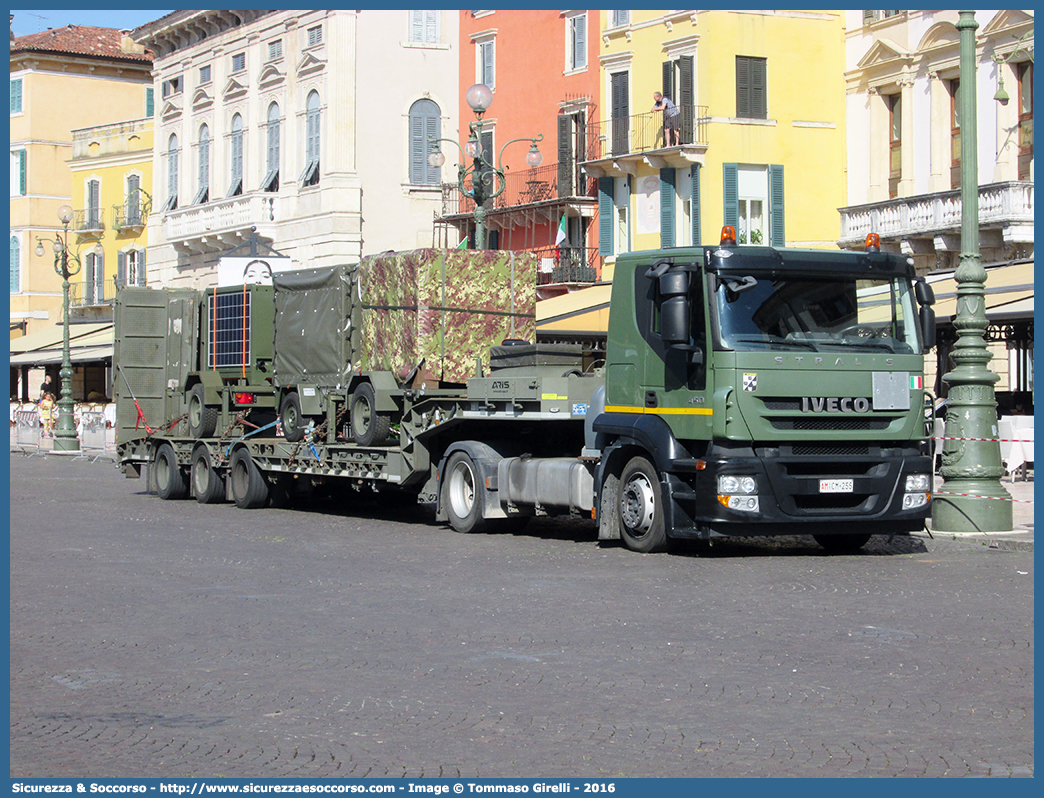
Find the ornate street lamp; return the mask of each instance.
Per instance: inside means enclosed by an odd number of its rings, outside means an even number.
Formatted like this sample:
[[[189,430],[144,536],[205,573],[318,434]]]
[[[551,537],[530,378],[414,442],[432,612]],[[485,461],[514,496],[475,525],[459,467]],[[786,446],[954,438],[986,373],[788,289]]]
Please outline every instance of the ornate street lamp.
[[[1000,378],[986,367],[992,356],[986,345],[985,281],[987,276],[981,262],[979,239],[975,31],[978,27],[973,11],[960,11],[956,26],[960,35],[960,84],[962,221],[960,262],[955,274],[957,286],[957,312],[953,324],[959,336],[951,355],[956,368],[942,376],[949,387],[941,472],[944,480],[943,491],[937,494],[933,506],[933,528],[940,531],[963,532],[1010,531],[1013,527],[1013,511],[1010,495],[1001,485],[1000,478],[1005,473],[1001,461],[994,385]]]
[[[511,143],[526,141],[532,143],[525,162],[532,168],[540,166],[543,157],[537,146],[544,136],[517,138],[509,141],[501,148],[495,167],[490,154],[483,152],[482,141],[483,126],[482,117],[492,102],[492,92],[486,84],[478,83],[468,89],[465,96],[466,101],[476,115],[477,121],[469,124],[469,139],[463,148],[453,139],[429,139],[432,149],[428,159],[431,166],[438,168],[444,165],[446,158],[438,146],[439,142],[450,141],[461,149],[461,159],[458,165],[457,189],[475,202],[475,249],[486,249],[485,217],[487,213],[485,203],[499,196],[505,189],[506,180],[503,168],[503,152]],[[467,167],[466,162],[470,157],[472,164]]]
[[[63,205],[58,210],[58,216],[64,227],[63,234],[56,234],[54,240],[38,237],[35,252],[38,258],[45,255],[44,241],[51,242],[54,255],[54,268],[56,273],[63,278],[63,345],[60,375],[61,383],[61,395],[57,404],[59,416],[54,435],[53,452],[78,452],[80,447],[76,432],[72,393],[73,371],[71,363],[69,337],[69,300],[70,278],[81,271],[82,265],[77,255],[70,253],[68,247],[69,225],[73,218],[73,210],[69,205]],[[93,251],[98,255],[103,250],[98,242]]]

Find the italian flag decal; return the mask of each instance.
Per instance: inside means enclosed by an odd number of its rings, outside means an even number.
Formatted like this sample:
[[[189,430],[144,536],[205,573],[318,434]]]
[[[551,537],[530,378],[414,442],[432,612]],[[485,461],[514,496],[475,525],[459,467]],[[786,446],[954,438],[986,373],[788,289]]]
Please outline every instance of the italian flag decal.
[[[910,381],[910,386],[912,390],[919,389],[923,389],[923,377],[919,376],[911,376]]]

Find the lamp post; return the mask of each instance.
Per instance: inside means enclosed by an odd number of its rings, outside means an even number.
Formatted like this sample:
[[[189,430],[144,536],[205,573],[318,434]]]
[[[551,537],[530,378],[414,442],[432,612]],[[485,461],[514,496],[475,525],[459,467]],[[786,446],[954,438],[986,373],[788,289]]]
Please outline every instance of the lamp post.
[[[942,531],[965,532],[1011,531],[1013,522],[1013,510],[1010,496],[999,481],[1004,472],[1001,462],[994,385],[1000,378],[986,367],[992,356],[986,345],[985,334],[988,324],[985,311],[985,270],[982,266],[979,245],[975,32],[978,27],[973,11],[960,11],[956,26],[960,35],[961,194],[962,214],[960,262],[955,274],[957,289],[957,312],[953,323],[959,337],[950,356],[956,367],[942,377],[949,387],[941,472],[944,480],[943,490],[933,502],[933,529]]]
[[[500,151],[495,167],[490,156],[484,152],[482,145],[483,122],[481,118],[492,102],[492,92],[486,84],[478,83],[468,89],[464,98],[476,116],[477,121],[469,124],[469,138],[464,148],[452,139],[429,139],[432,145],[429,162],[433,167],[440,168],[445,162],[445,156],[438,147],[439,142],[450,141],[461,149],[461,159],[458,165],[457,189],[475,202],[475,249],[486,249],[485,217],[487,212],[484,204],[503,193],[506,183],[502,160],[504,151],[510,144],[526,140],[532,144],[526,156],[526,163],[533,168],[540,166],[543,157],[536,145],[544,136],[515,138],[504,144]],[[472,159],[471,166],[465,165],[468,158]],[[470,189],[467,183],[470,175]]]
[[[69,205],[62,205],[58,211],[58,216],[63,225],[63,234],[56,234],[52,244],[55,272],[63,278],[63,344],[61,369],[59,374],[61,381],[61,395],[57,404],[59,416],[54,435],[53,450],[57,452],[78,452],[80,448],[75,425],[72,392],[73,371],[71,363],[69,337],[69,300],[70,278],[80,272],[82,267],[77,254],[70,255],[68,247],[69,225],[73,218],[73,210]],[[45,255],[44,241],[52,240],[38,237],[35,253],[39,258]],[[102,248],[99,242],[95,247],[96,252]]]

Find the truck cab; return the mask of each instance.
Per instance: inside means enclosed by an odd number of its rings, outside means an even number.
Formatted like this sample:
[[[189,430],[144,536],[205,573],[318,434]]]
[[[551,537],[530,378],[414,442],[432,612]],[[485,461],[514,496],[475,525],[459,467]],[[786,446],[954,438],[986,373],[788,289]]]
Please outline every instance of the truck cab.
[[[665,548],[671,538],[812,533],[828,549],[861,547],[873,532],[907,533],[921,529],[929,510],[932,464],[923,453],[923,354],[935,343],[931,288],[916,278],[911,260],[882,251],[872,238],[865,253],[735,246],[735,235],[727,227],[720,245],[623,254],[616,263],[607,347],[605,406],[592,425],[603,453],[596,482],[600,487],[600,537],[622,537],[630,547],[650,551]]]

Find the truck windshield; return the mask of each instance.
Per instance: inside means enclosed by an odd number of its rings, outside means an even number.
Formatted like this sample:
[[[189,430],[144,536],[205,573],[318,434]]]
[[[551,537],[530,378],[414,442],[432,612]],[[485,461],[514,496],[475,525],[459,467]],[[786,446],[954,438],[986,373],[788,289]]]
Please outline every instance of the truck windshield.
[[[916,305],[910,281],[904,278],[857,279],[853,274],[799,275],[760,274],[747,272],[743,274],[720,273],[716,278],[715,302],[718,319],[717,330],[719,347],[739,351],[752,351],[768,349],[799,349],[821,351],[837,351],[841,349],[877,350],[899,354],[921,353]]]

